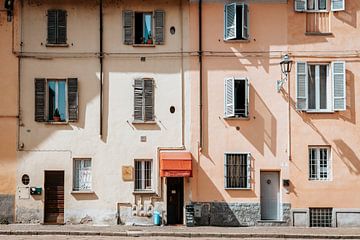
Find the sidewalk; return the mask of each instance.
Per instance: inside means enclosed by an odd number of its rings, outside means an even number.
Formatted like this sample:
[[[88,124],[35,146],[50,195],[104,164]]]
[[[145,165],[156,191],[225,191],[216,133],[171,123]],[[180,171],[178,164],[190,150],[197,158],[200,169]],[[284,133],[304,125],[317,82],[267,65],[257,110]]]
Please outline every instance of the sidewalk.
[[[149,236],[176,237],[185,237],[228,238],[286,238],[323,239],[360,239],[360,228],[305,228],[283,227],[235,227],[231,228],[217,227],[196,227],[174,226],[166,226],[162,227],[152,226],[148,227],[128,226],[111,226],[77,225],[50,225],[28,224],[12,224],[10,225],[0,225],[0,235],[47,235],[100,236],[129,236],[134,237],[138,236],[143,237]]]

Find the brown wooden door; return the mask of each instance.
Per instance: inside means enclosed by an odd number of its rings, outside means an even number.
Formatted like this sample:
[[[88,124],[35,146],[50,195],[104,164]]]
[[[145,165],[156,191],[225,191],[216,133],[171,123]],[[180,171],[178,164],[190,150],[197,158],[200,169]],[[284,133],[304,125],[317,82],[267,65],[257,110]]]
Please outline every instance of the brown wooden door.
[[[64,171],[45,171],[45,198],[44,219],[44,223],[51,224],[64,224]]]
[[[183,209],[184,195],[183,197],[184,183],[183,185],[184,178],[182,177],[171,177],[167,178],[167,223],[170,224],[183,224]]]

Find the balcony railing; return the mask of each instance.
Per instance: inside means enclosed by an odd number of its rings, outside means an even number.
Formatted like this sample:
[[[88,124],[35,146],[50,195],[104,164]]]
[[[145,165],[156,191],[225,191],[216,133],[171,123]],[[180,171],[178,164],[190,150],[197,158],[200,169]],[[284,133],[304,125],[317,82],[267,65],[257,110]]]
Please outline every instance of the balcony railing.
[[[331,34],[330,23],[330,16],[329,12],[312,12],[306,14],[306,34]]]

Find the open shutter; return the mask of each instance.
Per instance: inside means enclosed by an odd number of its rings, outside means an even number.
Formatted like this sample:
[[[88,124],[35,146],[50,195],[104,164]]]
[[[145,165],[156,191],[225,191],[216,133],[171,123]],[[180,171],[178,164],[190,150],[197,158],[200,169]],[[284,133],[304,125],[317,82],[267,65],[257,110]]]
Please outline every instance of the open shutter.
[[[344,11],[345,9],[345,0],[331,0],[331,11]]]
[[[50,44],[56,44],[57,42],[57,10],[48,10],[47,16],[48,18],[48,24],[47,29],[48,27],[47,43]]]
[[[308,93],[308,89],[307,70],[307,63],[305,62],[297,62],[296,67],[296,80],[297,92],[296,90],[297,96],[297,109],[300,110],[307,110],[308,105],[308,101],[307,97]]]
[[[232,3],[230,4],[226,4],[225,7],[224,20],[225,24],[224,29],[224,38],[225,40],[236,39],[237,34],[236,30],[236,3]]]
[[[224,94],[225,110],[224,115],[225,113],[225,117],[234,117],[235,115],[235,111],[234,106],[235,108],[234,99],[235,99],[234,96],[235,92],[234,91],[234,78],[227,78],[229,79],[225,79],[225,84],[224,88],[225,90]]]
[[[43,78],[36,78],[35,81],[35,121],[40,122],[44,122],[45,120],[45,107],[46,87],[46,80]]]
[[[67,40],[67,23],[66,18],[67,14],[66,11],[62,10],[58,10],[57,13],[57,43],[60,44],[66,44]]]
[[[68,119],[70,122],[74,122],[78,120],[78,79],[76,78],[69,78],[68,81],[68,86],[67,90],[68,98]]]
[[[145,103],[145,113],[144,111],[145,117],[144,121],[153,121],[154,119],[154,97],[153,92],[154,94],[153,80],[151,79],[146,79],[148,80],[144,80],[144,91],[145,97],[144,95]]]
[[[124,44],[131,45],[133,44],[134,36],[134,31],[133,27],[134,23],[134,13],[135,12],[126,10],[127,11],[123,11],[123,19],[124,37]]]
[[[247,79],[245,79],[245,117],[248,117],[249,115],[249,85],[250,87],[249,80]]]
[[[155,36],[155,44],[162,45],[160,44],[164,44],[164,36],[165,18],[165,12],[161,10],[156,10],[154,13],[155,31],[155,35],[152,36]]]
[[[332,62],[332,71],[333,91],[333,102],[334,110],[337,111],[345,111],[346,109],[346,73],[345,62],[343,61],[335,61],[337,62]]]
[[[294,1],[295,7],[295,11],[300,12],[302,12],[306,10],[306,0],[296,0]]]
[[[249,37],[249,9],[247,4],[243,4],[242,11],[242,39],[248,39]]]
[[[139,121],[143,121],[143,82],[145,82],[141,79],[135,79],[134,84],[134,120]]]
[[[249,190],[251,187],[251,155],[249,152],[247,155],[247,186],[246,186]]]

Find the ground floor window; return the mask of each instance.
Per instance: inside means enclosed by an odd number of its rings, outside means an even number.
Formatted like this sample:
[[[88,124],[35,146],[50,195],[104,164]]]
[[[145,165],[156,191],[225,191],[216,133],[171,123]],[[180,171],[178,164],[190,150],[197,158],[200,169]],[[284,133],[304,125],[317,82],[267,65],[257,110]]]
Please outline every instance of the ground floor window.
[[[92,189],[92,185],[91,164],[91,159],[74,159],[74,179],[73,190],[76,191],[88,191]]]
[[[225,188],[230,189],[239,189],[243,188],[247,189],[250,188],[250,179],[251,181],[250,172],[250,154],[246,153],[226,153],[225,156]]]
[[[331,164],[330,163],[330,148],[328,147],[309,147],[309,179],[312,180],[330,180],[330,177],[331,173],[330,168]]]
[[[332,208],[310,208],[310,227],[332,227]]]
[[[144,159],[140,160],[136,159],[138,160],[135,160],[135,191],[151,191],[152,189],[152,160],[146,159],[145,161]]]

